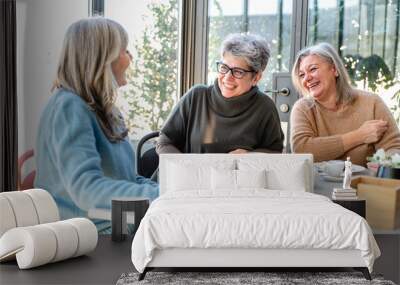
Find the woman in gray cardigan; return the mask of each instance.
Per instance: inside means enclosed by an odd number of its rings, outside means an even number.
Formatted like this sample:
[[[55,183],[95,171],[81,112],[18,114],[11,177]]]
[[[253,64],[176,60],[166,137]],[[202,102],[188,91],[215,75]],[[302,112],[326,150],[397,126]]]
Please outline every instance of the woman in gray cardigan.
[[[263,152],[282,152],[284,135],[281,129],[279,117],[274,103],[270,98],[260,91],[257,85],[267,65],[270,54],[267,42],[261,37],[254,35],[246,35],[234,34],[229,36],[224,40],[221,50],[221,60],[217,62],[218,77],[212,86],[197,85],[190,89],[181,99],[175,107],[160,132],[160,136],[157,145],[157,153],[242,153],[258,151]]]

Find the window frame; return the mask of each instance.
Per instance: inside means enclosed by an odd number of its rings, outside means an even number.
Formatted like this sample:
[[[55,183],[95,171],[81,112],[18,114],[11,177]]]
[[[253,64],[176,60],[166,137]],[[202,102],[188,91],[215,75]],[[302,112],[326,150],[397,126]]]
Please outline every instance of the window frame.
[[[193,42],[196,43],[196,50],[194,61],[196,64],[189,65],[186,67],[192,69],[195,80],[191,81],[192,85],[198,83],[207,84],[207,68],[208,62],[207,58],[208,48],[207,50],[208,42],[208,31],[209,21],[208,17],[209,15],[208,4],[209,0],[191,0],[187,2],[196,2],[198,8],[195,14],[195,24],[196,24]],[[291,42],[290,59],[290,70],[291,70],[297,53],[306,46],[307,38],[308,3],[308,0],[292,0],[292,11],[294,12],[292,16]],[[192,15],[183,13],[181,17],[189,17]],[[247,1],[249,0],[242,0]]]
[[[178,93],[178,97],[182,97],[194,84],[207,84],[208,49],[209,11],[208,6],[209,0],[179,0],[179,24],[178,77],[177,87]],[[292,11],[295,11],[292,20],[290,66],[290,70],[298,51],[305,47],[307,39],[307,32],[308,0],[292,0]],[[104,15],[104,0],[89,0],[90,15]]]
[[[178,73],[178,96],[181,97],[195,84],[205,84],[207,80],[207,71],[208,59],[207,55],[208,37],[208,0],[180,0],[180,11],[179,40]]]
[[[88,0],[88,5],[89,15],[92,16],[96,16],[94,15],[100,16],[104,16],[104,10],[105,5],[104,4],[104,0]]]

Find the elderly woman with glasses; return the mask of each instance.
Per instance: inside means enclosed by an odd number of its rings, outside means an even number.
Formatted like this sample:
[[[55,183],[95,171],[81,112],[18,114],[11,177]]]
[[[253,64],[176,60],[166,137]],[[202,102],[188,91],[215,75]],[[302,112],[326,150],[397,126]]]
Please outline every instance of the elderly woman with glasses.
[[[282,152],[284,135],[281,129],[279,117],[273,101],[258,89],[257,85],[267,65],[270,54],[267,42],[259,36],[253,35],[246,35],[234,34],[227,37],[222,44],[221,53],[221,60],[217,62],[218,77],[212,86],[197,85],[190,89],[181,99],[175,107],[160,132],[157,148],[157,153],[229,153],[264,152]]]

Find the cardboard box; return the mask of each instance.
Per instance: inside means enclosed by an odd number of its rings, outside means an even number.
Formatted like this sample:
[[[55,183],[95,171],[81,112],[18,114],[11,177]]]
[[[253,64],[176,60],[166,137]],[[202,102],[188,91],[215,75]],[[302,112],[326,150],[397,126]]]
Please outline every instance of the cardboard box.
[[[389,179],[364,176],[360,176],[353,179],[351,185],[352,187],[357,189],[357,194],[360,199],[366,199],[366,218],[371,227],[375,229],[382,229],[391,230],[400,228],[400,180],[396,179]]]

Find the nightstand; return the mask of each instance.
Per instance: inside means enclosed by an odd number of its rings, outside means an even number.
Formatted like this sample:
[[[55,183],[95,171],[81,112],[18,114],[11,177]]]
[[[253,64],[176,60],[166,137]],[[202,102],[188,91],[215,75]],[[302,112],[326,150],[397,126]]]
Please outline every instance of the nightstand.
[[[366,200],[364,199],[358,199],[356,200],[332,200],[333,202],[338,204],[347,209],[352,211],[356,213],[364,218],[366,217]]]
[[[135,234],[138,227],[148,208],[150,203],[149,199],[141,197],[131,197],[127,198],[116,198],[112,199],[112,241],[122,241],[126,239],[127,233],[127,212],[134,212],[134,225],[133,234]]]

